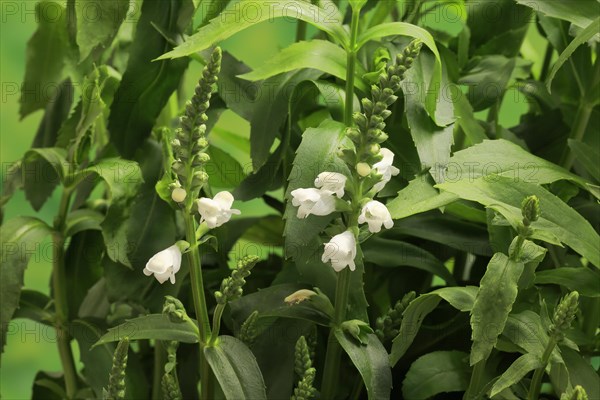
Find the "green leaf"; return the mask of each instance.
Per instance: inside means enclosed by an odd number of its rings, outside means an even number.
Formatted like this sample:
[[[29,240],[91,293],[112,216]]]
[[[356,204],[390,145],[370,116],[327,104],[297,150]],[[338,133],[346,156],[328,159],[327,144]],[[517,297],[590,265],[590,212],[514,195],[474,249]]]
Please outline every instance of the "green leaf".
[[[102,2],[97,2],[94,0],[83,0],[74,2],[77,21],[77,43],[79,47],[79,53],[80,60],[84,60],[97,46],[103,50],[110,46],[121,24],[125,18],[129,9],[129,0],[114,0]]]
[[[50,1],[43,1],[36,4],[35,20],[38,21],[38,27],[36,31],[27,43],[25,76],[23,81],[22,94],[20,101],[20,113],[21,119],[39,109],[43,109],[52,97],[45,94],[48,89],[54,87],[63,79],[63,72],[70,50],[69,40],[67,30],[67,11],[64,6],[59,3]]]
[[[577,0],[557,1],[535,0],[516,0],[516,2],[525,6],[533,8],[537,12],[548,16],[568,21],[581,28],[585,28],[596,18],[600,15],[597,1],[593,0]]]
[[[577,162],[581,164],[590,175],[598,182],[600,182],[600,152],[596,149],[586,143],[572,139],[568,139],[568,144],[575,157]]]
[[[480,111],[488,108],[497,102],[503,96],[516,65],[516,58],[508,58],[501,55],[490,55],[486,56],[473,58],[465,68],[467,69],[464,75],[460,78],[458,83],[469,87],[468,97],[475,111]]]
[[[233,188],[238,186],[246,176],[244,169],[237,160],[236,160],[226,152],[215,146],[209,146],[207,153],[210,157],[210,161],[206,164],[205,169],[209,177],[209,184],[211,188]]]
[[[94,343],[93,347],[95,347],[120,340],[127,336],[130,340],[155,339],[169,341],[177,341],[185,343],[198,343],[198,338],[197,327],[185,322],[179,323],[171,322],[168,316],[161,314],[150,314],[129,320],[122,324],[107,330],[109,331],[101,337]]]
[[[387,207],[393,219],[402,219],[420,213],[443,207],[457,200],[458,196],[448,192],[438,192],[428,180],[426,176],[420,176],[412,180],[407,187],[398,192],[398,196],[386,204]]]
[[[440,174],[435,170],[440,169],[444,170],[450,158],[450,152],[454,139],[454,124],[449,125],[454,119],[453,105],[448,96],[441,96],[437,102],[437,111],[435,115],[428,115],[427,105],[423,103],[422,92],[433,93],[430,89],[436,87],[428,84],[433,79],[435,59],[429,54],[422,52],[415,61],[411,69],[407,71],[406,77],[402,83],[402,86],[406,101],[406,113],[409,129],[417,150],[421,164],[423,169],[429,169],[435,180]],[[448,84],[445,72],[440,81],[443,88]]]
[[[443,119],[438,119],[436,112],[437,103],[440,95],[442,76],[442,67],[440,55],[434,40],[430,33],[418,26],[402,22],[392,22],[377,25],[370,28],[361,34],[358,39],[357,48],[359,49],[368,42],[386,36],[397,36],[395,35],[407,36],[419,39],[434,53],[436,61],[429,84],[429,88],[434,88],[438,89],[427,91],[425,102],[427,112],[431,118],[435,121],[438,126],[446,126],[450,121]]]
[[[0,266],[0,291],[2,295],[2,301],[0,306],[1,346],[2,351],[6,340],[6,332],[9,323],[18,305],[23,281],[24,273],[33,249],[40,245],[42,239],[52,232],[51,228],[42,221],[33,217],[16,217],[4,223],[0,232],[0,243],[2,243],[2,258]]]
[[[552,284],[563,286],[571,291],[578,291],[580,295],[590,297],[600,297],[600,289],[598,285],[599,277],[598,273],[593,271],[586,267],[563,267],[561,268],[546,270],[537,272],[535,278],[535,283],[539,285]]]
[[[547,331],[547,326],[542,321],[541,316],[530,310],[526,310],[519,313],[512,313],[508,316],[502,338],[508,340],[517,346],[522,354],[534,354],[541,359],[546,346],[549,341],[549,337]],[[559,354],[556,349],[553,354],[554,357]]]
[[[532,354],[524,354],[512,363],[511,365],[494,384],[490,394],[492,397],[504,390],[521,381],[529,372],[541,367],[542,367],[542,363],[538,355]]]
[[[104,387],[108,386],[109,378],[109,372],[112,366],[113,356],[116,344],[112,343],[104,343],[100,345],[92,347],[102,336],[102,332],[97,326],[86,320],[78,319],[73,321],[71,326],[74,338],[78,343],[80,351],[80,357],[81,361],[85,367],[84,372],[87,382],[91,387],[98,398],[102,398],[102,391]],[[125,382],[126,388],[125,395],[125,399],[134,399],[145,398],[148,394],[148,383],[139,360],[136,354],[130,350],[128,356],[125,377]]]
[[[439,289],[429,293],[423,294],[411,302],[404,312],[399,334],[394,338],[390,355],[390,363],[393,367],[406,352],[414,340],[425,317],[434,310],[442,299],[445,300],[458,310],[464,312],[470,311],[473,305],[477,291],[477,287],[471,286],[465,287],[448,287]]]
[[[346,70],[347,56],[345,51],[340,47],[328,41],[322,40],[314,40],[294,43],[277,54],[268,61],[253,71],[240,76],[240,78],[246,79],[252,81],[256,81],[265,79],[281,73],[304,68],[311,68],[316,69],[336,77],[342,80],[346,80]],[[355,78],[355,86],[363,92],[368,92],[368,85],[362,80],[362,76],[366,73],[359,62]]]
[[[182,75],[188,64],[188,59],[170,61],[150,62],[155,58],[173,47],[151,24],[158,26],[165,32],[174,36],[182,34],[186,28],[192,16],[192,3],[186,0],[174,0],[167,3],[152,1],[142,2],[141,15],[137,25],[135,36],[129,50],[129,60],[120,85],[111,106],[108,127],[111,141],[123,156],[131,158],[136,150],[150,134],[157,118],[173,92],[178,88]]]
[[[23,289],[20,295],[19,304],[18,308],[14,311],[13,319],[22,318],[27,318],[37,322],[51,326],[54,315],[54,311],[52,307],[52,300],[45,294],[33,290]]]
[[[65,236],[70,237],[80,232],[87,230],[101,230],[101,225],[100,225],[104,218],[103,214],[94,210],[86,208],[75,210],[69,213],[65,222]]]
[[[388,360],[387,352],[375,334],[369,334],[365,335],[367,341],[365,345],[359,343],[354,339],[347,336],[340,328],[334,331],[336,338],[344,350],[346,352],[361,375],[367,391],[369,399],[389,399],[391,394],[392,380],[391,369]]]
[[[60,134],[61,127],[68,116],[73,102],[74,92],[74,86],[70,79],[64,79],[52,94],[50,100],[46,105],[43,118],[40,123],[31,147],[36,148],[59,147],[65,147],[58,143],[58,138]]]
[[[600,17],[598,17],[583,29],[559,56],[559,58],[553,66],[546,81],[546,87],[550,93],[552,89],[552,83],[557,72],[569,58],[579,46],[596,36],[600,30]],[[598,8],[596,3],[596,5],[596,11]]]
[[[275,167],[271,161],[275,161],[279,164],[279,159],[275,160],[269,160],[269,154],[271,148],[280,129],[288,116],[288,107],[290,103],[294,98],[294,93],[302,81],[316,79],[322,74],[318,71],[314,70],[297,70],[282,75],[273,77],[263,82],[260,88],[261,95],[256,99],[256,103],[250,123],[251,124],[250,141],[250,154],[254,171],[258,171],[268,160],[271,162],[267,166],[271,172]],[[293,86],[294,90],[290,90]]]
[[[468,363],[468,354],[460,351],[437,351],[422,356],[412,363],[407,373],[402,385],[402,392],[405,399],[425,399],[430,398],[440,393],[444,393],[462,391],[466,390],[470,381],[471,369]]]
[[[569,374],[571,385],[581,385],[586,391],[589,399],[600,398],[600,378],[590,363],[574,350],[561,345],[560,350],[563,356],[566,367]]]
[[[308,2],[297,0],[289,0],[284,3],[274,2],[267,0],[242,0],[229,6],[221,13],[228,18],[217,16],[186,41],[171,51],[158,57],[158,60],[183,57],[199,52],[232,36],[237,33],[263,21],[271,21],[276,18],[295,18],[306,22],[329,34],[340,43],[345,44],[348,40],[348,35],[341,25],[341,21],[336,18],[330,18],[330,13]],[[256,17],[248,18],[250,12]]]
[[[441,261],[427,251],[409,243],[377,237],[372,237],[362,245],[365,261],[374,263],[380,266],[387,267],[395,267],[408,266],[420,269],[431,273],[440,277],[450,284],[455,284],[455,279]]]
[[[518,292],[518,284],[524,265],[511,259],[501,253],[496,253],[490,261],[480,284],[471,313],[472,341],[473,341],[470,357],[470,364],[473,365],[488,358],[500,335],[504,329],[505,324]]]
[[[442,190],[449,191],[464,199],[478,202],[496,211],[504,216],[513,228],[517,228],[522,218],[520,209],[522,200],[531,195],[536,195],[540,201],[541,211],[541,218],[532,224],[533,233],[532,238],[546,241],[555,244],[564,243],[583,256],[596,266],[600,268],[600,238],[589,222],[573,209],[539,185],[518,181],[512,178],[497,176],[491,176],[477,179],[471,182],[463,180],[455,183],[445,183],[437,186]],[[539,180],[543,180],[542,174]]]
[[[66,153],[64,149],[58,148],[43,148],[39,149],[31,149],[24,155],[21,167],[25,196],[35,210],[39,211],[51,195],[57,185],[63,181],[69,169],[69,164],[66,160]]]
[[[454,103],[455,115],[457,118],[456,124],[463,130],[466,136],[472,144],[478,144],[484,141],[487,137],[484,129],[475,117],[473,113],[473,108],[466,95],[460,95]]]
[[[215,346],[204,347],[204,353],[208,362],[224,393],[227,400],[256,400],[267,399],[263,378],[255,357],[245,344],[236,338],[229,336],[220,336]]]

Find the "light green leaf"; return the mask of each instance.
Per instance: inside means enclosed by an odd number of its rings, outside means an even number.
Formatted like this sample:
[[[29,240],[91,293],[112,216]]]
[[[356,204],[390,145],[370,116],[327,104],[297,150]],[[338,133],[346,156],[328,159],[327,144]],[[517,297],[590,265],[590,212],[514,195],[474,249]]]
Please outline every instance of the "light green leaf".
[[[64,6],[57,2],[49,1],[43,1],[36,4],[35,20],[38,21],[38,27],[36,31],[27,43],[25,76],[23,81],[22,94],[20,101],[20,113],[21,119],[39,109],[43,109],[51,97],[45,94],[48,89],[55,87],[63,79],[64,69],[70,50],[67,28],[67,11]]]
[[[422,356],[412,363],[407,373],[402,385],[402,392],[405,399],[425,399],[430,398],[440,393],[444,393],[462,391],[466,390],[470,381],[471,371],[468,361],[468,354],[460,351],[437,351]]]
[[[577,290],[580,295],[590,297],[600,297],[600,287],[598,283],[600,281],[600,277],[598,273],[593,271],[586,267],[563,267],[561,268],[546,270],[537,272],[535,278],[535,283],[539,285],[548,284],[553,284],[563,286],[572,291]]]
[[[462,129],[466,136],[472,144],[478,144],[484,141],[487,137],[485,133],[485,129],[482,127],[473,114],[473,109],[466,95],[460,95],[454,103],[455,116],[457,117],[456,124]]]
[[[348,355],[361,375],[367,391],[369,399],[389,399],[392,386],[392,377],[387,352],[375,334],[366,334],[367,345],[359,344],[355,339],[348,336],[340,329],[334,330],[335,336],[342,347]]]
[[[122,324],[109,329],[107,333],[100,337],[93,347],[99,346],[111,342],[119,341],[127,336],[130,340],[151,339],[177,341],[187,343],[198,343],[198,328],[189,323],[185,322],[179,323],[171,322],[168,316],[163,314],[150,314],[129,320]]]
[[[600,12],[597,0],[572,0],[558,1],[536,0],[516,0],[516,2],[523,5],[531,8],[539,13],[546,15],[546,16],[568,21],[581,28],[585,28],[596,18],[600,15]]]
[[[549,92],[551,92],[553,79],[558,71],[580,45],[585,43],[596,35],[598,35],[600,30],[600,16],[594,20],[578,34],[575,38],[559,56],[559,58],[553,66],[546,81],[546,86]],[[598,4],[596,4],[596,9],[598,9]]]
[[[437,186],[442,190],[451,192],[464,199],[478,202],[496,211],[504,216],[515,230],[522,219],[520,207],[523,199],[531,195],[536,195],[540,201],[541,213],[540,219],[532,224],[533,233],[532,238],[546,241],[555,244],[564,243],[583,256],[596,266],[600,268],[600,238],[597,233],[587,220],[561,200],[537,184],[528,183],[510,178],[493,175],[476,179],[472,181],[462,180],[455,183],[447,182]],[[544,175],[540,173],[540,181],[544,180]]]
[[[505,389],[510,387],[523,379],[527,373],[543,366],[539,356],[532,354],[524,354],[512,363],[511,365],[501,376],[495,383],[492,388],[490,394],[492,397],[499,393]]]
[[[346,70],[347,56],[345,51],[340,47],[328,41],[322,40],[315,40],[311,41],[304,41],[295,43],[284,49],[269,60],[253,71],[240,76],[240,78],[246,79],[252,81],[256,81],[265,79],[281,73],[304,68],[313,68],[334,76],[342,80],[346,80]],[[363,92],[368,92],[368,85],[362,80],[362,76],[366,73],[359,62],[355,75],[355,86]]]
[[[445,300],[458,310],[464,312],[470,311],[473,305],[477,291],[477,287],[471,286],[465,287],[448,287],[439,289],[432,292],[421,295],[411,302],[404,312],[402,322],[399,333],[393,340],[392,349],[390,355],[390,363],[393,367],[406,352],[412,343],[417,334],[422,323],[426,316],[435,309],[441,300]]]
[[[420,176],[409,182],[408,186],[400,191],[397,197],[387,203],[387,207],[393,219],[402,219],[417,214],[443,207],[459,199],[459,197],[449,192],[438,192],[428,181],[427,177]]]
[[[237,160],[236,160],[226,152],[215,146],[209,146],[207,153],[210,157],[210,161],[206,164],[205,169],[209,177],[209,184],[211,188],[232,188],[237,187],[246,175],[244,170]]]
[[[338,43],[343,44],[348,43],[348,35],[341,25],[341,20],[331,17],[329,12],[307,2],[299,0],[288,0],[284,2],[275,2],[267,0],[243,0],[231,4],[222,12],[222,16],[218,16],[183,43],[171,51],[159,57],[158,60],[183,57],[199,52],[232,36],[237,33],[263,21],[271,21],[276,18],[292,18],[304,21],[331,35]],[[249,15],[256,16],[249,19]]]
[[[224,393],[227,400],[259,400],[267,398],[263,378],[255,357],[245,344],[236,338],[229,336],[220,336],[215,346],[204,347],[204,353],[208,362]]]
[[[502,338],[508,340],[520,348],[523,354],[534,354],[541,359],[549,339],[547,332],[547,327],[543,324],[540,316],[531,310],[527,310],[517,313],[513,313],[509,315],[502,333]],[[555,349],[554,355],[559,355]]]
[[[103,214],[97,211],[85,208],[76,210],[69,213],[65,222],[65,236],[69,237],[85,230],[102,230],[100,225],[104,218]]]
[[[381,38],[387,36],[397,36],[395,35],[407,36],[419,39],[432,51],[435,56],[436,61],[429,85],[430,88],[436,88],[439,90],[428,90],[425,101],[427,113],[435,121],[438,126],[446,126],[451,121],[445,120],[438,120],[436,113],[437,102],[440,95],[442,76],[442,71],[441,58],[433,37],[426,30],[415,25],[403,22],[393,22],[376,25],[370,28],[359,36],[357,44],[358,50],[369,41]]]
[[[80,60],[83,60],[98,46],[104,49],[109,47],[126,15],[129,9],[129,0],[114,0],[99,2],[92,0],[82,0],[74,2],[77,21],[77,43],[79,47]]]
[[[471,365],[487,359],[497,341],[498,337],[502,332],[518,292],[518,284],[524,265],[509,258],[504,254],[496,253],[489,263],[480,284],[471,313],[472,341],[470,360]]]
[[[4,223],[0,232],[0,243],[2,243],[2,258],[0,266],[0,293],[2,293],[2,301],[0,306],[1,346],[2,351],[6,340],[6,334],[9,323],[19,303],[20,295],[23,284],[24,273],[30,257],[34,253],[29,249],[34,249],[39,245],[41,240],[52,232],[51,228],[44,222],[34,217],[16,217]]]

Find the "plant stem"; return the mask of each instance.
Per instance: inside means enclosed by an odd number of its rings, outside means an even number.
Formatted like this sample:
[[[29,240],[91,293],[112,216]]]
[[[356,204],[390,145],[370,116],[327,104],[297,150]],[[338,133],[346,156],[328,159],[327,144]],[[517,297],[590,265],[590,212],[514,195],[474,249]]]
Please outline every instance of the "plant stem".
[[[210,340],[210,345],[214,344],[219,334],[220,330],[222,315],[224,311],[225,307],[225,305],[221,304],[217,304],[213,316],[213,323],[212,334]]]
[[[537,400],[540,392],[542,381],[543,376],[545,372],[545,369],[550,359],[550,357],[557,343],[556,338],[551,336],[543,354],[542,359],[542,366],[535,370],[531,383],[529,390],[528,396],[528,400]]]
[[[162,376],[164,372],[164,365],[166,362],[165,356],[166,354],[163,346],[161,340],[156,340],[154,348],[154,358],[153,375],[152,396],[152,400],[158,400],[162,399],[162,393],[161,382]]]
[[[346,83],[345,91],[346,91],[345,105],[344,122],[347,126],[351,126],[352,122],[353,107],[355,74],[356,58],[356,43],[358,35],[359,20],[360,16],[360,11],[353,10],[351,26],[351,34],[349,47],[347,50],[347,60]]]
[[[187,255],[190,273],[192,291],[196,316],[199,328],[199,351],[201,375],[201,384],[202,392],[201,399],[206,400],[210,399],[210,394],[212,386],[212,375],[203,350],[207,343],[207,338],[211,337],[211,332],[204,290],[203,279],[200,261],[200,257],[196,234],[195,221],[187,209],[183,212],[186,231],[186,239],[190,245],[190,249]]]
[[[57,342],[60,358],[64,373],[64,378],[66,390],[66,394],[69,399],[74,398],[77,390],[77,374],[70,343],[71,339],[66,325],[69,317],[68,311],[66,275],[64,260],[64,247],[65,243],[64,228],[70,202],[71,193],[70,189],[65,188],[62,195],[57,216],[54,221],[55,232],[53,235],[53,265],[52,280],[53,292],[56,314],[55,328],[57,332]]]
[[[465,392],[464,399],[467,400],[475,399],[481,389],[481,382],[485,372],[486,360],[484,359],[475,364],[471,377],[471,379],[467,391]]]

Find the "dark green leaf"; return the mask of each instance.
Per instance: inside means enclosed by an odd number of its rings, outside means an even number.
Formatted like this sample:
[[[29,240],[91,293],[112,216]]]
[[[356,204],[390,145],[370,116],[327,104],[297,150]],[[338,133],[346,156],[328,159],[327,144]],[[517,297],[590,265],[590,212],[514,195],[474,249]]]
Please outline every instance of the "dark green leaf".
[[[128,64],[110,110],[108,126],[111,140],[124,157],[132,157],[135,151],[149,135],[156,120],[172,93],[177,89],[182,75],[188,64],[188,59],[154,62],[152,60],[172,47],[169,43],[150,23],[159,26],[163,31],[173,35],[182,34],[190,20],[192,3],[186,0],[174,0],[167,3],[152,1],[143,2],[134,40],[131,45]]]
[[[468,97],[475,111],[480,111],[490,107],[500,99],[505,91],[514,69],[516,65],[516,59],[512,58],[507,58],[500,55],[490,55],[473,59],[470,64],[465,67],[469,70],[460,78],[459,83],[463,85],[469,86],[469,90]]]
[[[120,340],[127,336],[131,340],[150,339],[167,340],[172,340],[187,343],[198,343],[198,336],[197,327],[193,326],[191,322],[185,322],[179,323],[171,322],[168,316],[161,314],[151,314],[129,320],[121,325],[108,329],[108,332],[101,337],[94,343],[93,347],[95,347]]]
[[[516,262],[501,253],[496,253],[489,263],[480,284],[471,313],[472,341],[473,341],[470,357],[470,364],[473,365],[483,360],[487,360],[492,349],[495,345],[498,337],[502,332],[518,292],[518,282],[524,266],[521,262]]]
[[[22,180],[24,185],[25,195],[27,199],[31,204],[35,211],[39,211],[56,187],[65,177],[69,169],[69,165],[66,159],[66,153],[64,149],[58,148],[42,148],[40,149],[31,149],[24,155],[22,165]]]
[[[33,290],[23,289],[20,296],[18,308],[15,311],[13,318],[27,318],[40,323],[48,325],[51,325],[54,317],[54,311],[51,306],[52,300],[47,295]]]
[[[42,239],[51,233],[51,228],[42,221],[33,217],[16,217],[3,224],[0,234],[0,243],[2,243],[2,262],[0,266],[0,291],[2,295],[2,300],[0,308],[1,345],[2,351],[6,340],[6,329],[18,305],[22,286],[25,269],[32,254],[31,250],[39,246]]]
[[[471,369],[468,362],[468,354],[458,351],[438,351],[424,355],[413,362],[402,384],[402,392],[405,399],[426,399],[434,396],[440,393],[463,391],[468,387],[471,373]]]
[[[586,143],[572,139],[569,139],[568,143],[571,150],[575,156],[576,162],[581,163],[587,172],[598,182],[600,182],[600,152],[596,149]]]
[[[90,209],[84,209],[86,208],[73,211],[69,213],[65,222],[65,236],[68,237],[73,236],[78,233],[87,230],[102,230],[100,225],[104,218],[103,214],[97,211]]]
[[[367,391],[369,399],[389,399],[391,391],[392,383],[391,369],[388,360],[387,352],[375,334],[366,334],[367,342],[365,345],[359,343],[353,338],[348,336],[341,329],[335,329],[335,335],[338,341],[350,358],[361,375]]]
[[[63,70],[67,62],[70,50],[67,28],[67,12],[64,6],[59,3],[50,1],[44,1],[36,4],[36,21],[38,21],[38,28],[27,44],[25,77],[23,82],[20,112],[21,119],[39,109],[43,109],[52,98],[46,94],[54,87],[61,88],[56,84],[61,81],[64,75]]]
[[[571,22],[581,28],[585,28],[596,18],[600,15],[600,11],[598,7],[598,3],[594,0],[576,0],[556,1],[534,0],[516,0],[516,2],[525,6],[533,8],[536,11],[547,16],[562,19]]]
[[[229,336],[219,336],[217,343],[213,346],[205,347],[204,352],[206,358],[224,393],[227,400],[256,400],[267,399],[264,382],[255,357],[245,344],[236,338]]]

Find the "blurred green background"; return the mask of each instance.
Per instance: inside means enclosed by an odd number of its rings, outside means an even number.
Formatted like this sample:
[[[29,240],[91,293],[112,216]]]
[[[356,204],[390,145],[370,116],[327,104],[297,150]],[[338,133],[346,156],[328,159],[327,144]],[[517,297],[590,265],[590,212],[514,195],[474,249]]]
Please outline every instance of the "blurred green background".
[[[2,61],[0,72],[2,84],[2,100],[0,122],[0,153],[3,177],[8,163],[20,158],[30,146],[42,116],[41,110],[23,120],[19,120],[19,94],[7,90],[23,80],[25,68],[25,54],[27,41],[36,29],[35,17],[31,12],[35,7],[35,1],[13,2],[18,8],[18,13],[14,15],[2,14],[0,33],[0,57]],[[38,370],[59,371],[60,365],[52,329],[27,320],[15,320],[10,332],[0,368],[0,394],[3,399],[30,399],[33,379]],[[223,48],[251,67],[258,65],[294,41],[296,23],[284,19],[262,24],[242,32],[223,44]],[[32,257],[25,275],[25,287],[47,293],[51,267],[48,259],[43,257],[44,252],[42,243],[40,255]],[[529,35],[522,48],[524,57],[534,62],[534,75],[538,73],[543,55],[543,41],[532,23]],[[523,98],[508,95],[500,113],[503,126],[509,127],[518,123],[520,115],[528,108]],[[5,219],[20,215],[31,215],[36,214],[19,191],[7,205]],[[219,125],[242,136],[248,135],[249,128],[246,122],[229,111],[222,116]],[[51,222],[58,205],[57,191],[37,215],[45,221]],[[193,88],[202,68],[198,63],[191,63],[186,78],[186,87]],[[239,205],[250,214],[261,213],[260,207]],[[248,158],[240,159],[241,165],[246,165]],[[74,344],[74,355],[78,358],[78,350]]]

